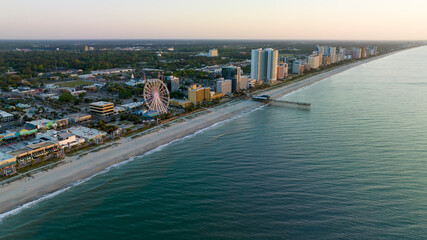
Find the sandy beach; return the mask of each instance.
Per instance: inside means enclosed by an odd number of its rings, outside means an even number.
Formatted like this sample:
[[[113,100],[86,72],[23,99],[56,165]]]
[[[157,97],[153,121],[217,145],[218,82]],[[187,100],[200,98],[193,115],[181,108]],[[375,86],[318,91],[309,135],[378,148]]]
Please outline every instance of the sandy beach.
[[[195,133],[214,124],[253,110],[261,106],[263,104],[249,100],[244,100],[209,109],[207,113],[191,119],[187,118],[183,121],[173,124],[166,128],[159,128],[159,130],[134,139],[130,138],[123,138],[115,143],[118,145],[97,151],[82,156],[66,157],[66,163],[56,167],[46,172],[40,172],[32,176],[35,178],[18,180],[6,185],[0,187],[0,221],[2,216],[1,213],[5,213],[54,192],[65,188],[76,181],[88,178],[115,164],[122,162],[132,157],[144,154],[158,147],[169,143],[173,141]],[[274,98],[278,98],[304,87],[367,62],[390,55],[390,54],[383,55],[344,65],[316,75],[308,77],[297,82],[293,83],[270,90],[265,91],[262,93],[270,95]]]

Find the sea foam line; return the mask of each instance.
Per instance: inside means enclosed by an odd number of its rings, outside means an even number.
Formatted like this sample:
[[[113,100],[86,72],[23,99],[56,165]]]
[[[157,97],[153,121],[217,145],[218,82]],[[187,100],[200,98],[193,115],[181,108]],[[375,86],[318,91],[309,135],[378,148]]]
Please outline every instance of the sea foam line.
[[[4,213],[0,214],[0,223],[7,217],[11,216],[16,215],[22,211],[22,210],[30,208],[45,200],[49,199],[58,195],[74,187],[86,182],[99,175],[106,173],[115,168],[118,168],[130,162],[131,162],[137,158],[141,158],[161,150],[170,145],[177,142],[184,141],[206,131],[233,120],[255,111],[261,109],[267,105],[263,105],[261,106],[246,112],[244,112],[232,117],[215,123],[205,128],[198,130],[191,134],[178,139],[173,140],[169,142],[159,146],[141,155],[132,156],[126,160],[120,162],[112,165],[99,172],[92,175],[86,178],[78,180],[54,192],[44,195],[37,199],[24,204],[14,209]]]

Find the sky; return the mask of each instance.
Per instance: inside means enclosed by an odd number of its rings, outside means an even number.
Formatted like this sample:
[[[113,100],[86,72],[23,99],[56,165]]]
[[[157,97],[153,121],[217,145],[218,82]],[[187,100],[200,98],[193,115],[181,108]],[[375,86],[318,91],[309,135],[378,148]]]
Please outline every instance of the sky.
[[[427,0],[279,0],[0,0],[0,39],[298,39],[331,40],[427,40]]]

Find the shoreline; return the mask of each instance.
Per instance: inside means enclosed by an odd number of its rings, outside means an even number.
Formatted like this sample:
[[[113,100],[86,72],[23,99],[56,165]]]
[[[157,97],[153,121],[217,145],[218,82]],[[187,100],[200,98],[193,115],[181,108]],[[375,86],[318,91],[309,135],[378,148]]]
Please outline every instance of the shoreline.
[[[139,156],[143,156],[172,143],[194,135],[215,126],[220,123],[227,121],[258,108],[264,104],[248,100],[243,100],[229,106],[209,109],[208,113],[183,122],[175,123],[170,126],[165,128],[161,128],[157,131],[146,134],[134,139],[130,138],[123,138],[116,142],[115,147],[110,147],[97,151],[71,157],[67,157],[65,163],[47,171],[40,172],[33,175],[34,179],[21,179],[0,187],[0,223],[2,218],[18,212],[22,209],[33,205],[42,200],[58,194],[74,186],[108,170],[121,163]],[[320,81],[337,74],[366,63],[383,58],[408,49],[404,49],[336,67],[317,74],[308,76],[295,82],[291,82],[279,87],[262,91],[262,93],[270,95],[274,98],[280,98],[290,93]]]

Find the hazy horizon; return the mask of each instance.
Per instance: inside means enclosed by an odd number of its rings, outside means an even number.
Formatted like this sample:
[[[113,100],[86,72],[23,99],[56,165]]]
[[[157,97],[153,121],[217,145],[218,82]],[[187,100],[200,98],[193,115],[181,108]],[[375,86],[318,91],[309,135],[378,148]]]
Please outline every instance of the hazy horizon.
[[[313,0],[302,1],[272,0],[259,1],[253,0],[239,0],[229,1],[223,0],[211,1],[181,0],[140,1],[136,0],[113,1],[79,0],[68,2],[49,0],[34,1],[26,0],[6,1],[2,4],[5,10],[0,17],[0,39],[5,40],[165,40],[321,40],[400,41],[427,40],[427,33],[421,29],[427,29],[427,15],[423,13],[427,3],[420,0],[408,0],[403,4],[399,1],[387,1],[383,0],[371,1],[365,0],[353,1],[325,0],[320,3]]]
[[[317,42],[322,41],[329,42],[404,42],[408,41],[419,42],[427,41],[427,39],[414,39],[416,40],[408,39],[397,40],[391,39],[379,39],[372,40],[374,39],[241,39],[237,38],[233,39],[206,38],[180,38],[182,39],[176,38],[122,38],[91,38],[93,39],[87,38],[50,38],[52,39],[44,38],[32,38],[34,39],[28,38],[25,39],[21,38],[0,38],[0,41],[302,41]]]

